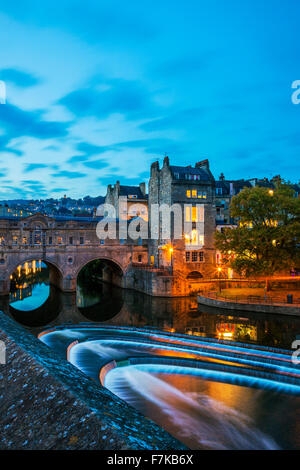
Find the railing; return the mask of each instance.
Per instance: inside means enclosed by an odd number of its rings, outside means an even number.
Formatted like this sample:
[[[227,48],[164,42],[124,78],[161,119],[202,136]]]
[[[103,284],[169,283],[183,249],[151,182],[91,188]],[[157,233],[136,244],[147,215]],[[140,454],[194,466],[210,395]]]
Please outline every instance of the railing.
[[[250,295],[241,297],[242,296],[227,297],[216,292],[199,292],[199,295],[206,297],[210,299],[226,302],[240,303],[251,304],[276,305],[295,306],[300,308],[300,298],[293,297],[293,301],[292,303],[287,300],[287,297],[276,297],[266,296],[266,297]]]

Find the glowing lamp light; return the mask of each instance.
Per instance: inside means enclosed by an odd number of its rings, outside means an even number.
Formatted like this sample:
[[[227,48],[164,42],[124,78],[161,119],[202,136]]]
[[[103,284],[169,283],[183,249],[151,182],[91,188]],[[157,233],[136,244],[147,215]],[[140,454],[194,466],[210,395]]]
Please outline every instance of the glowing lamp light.
[[[274,195],[274,191],[272,190],[270,190],[268,191],[270,196],[273,196]]]
[[[221,269],[223,268],[219,267],[217,268],[218,272],[221,272],[223,270]]]
[[[172,253],[173,253],[174,249],[173,251],[173,248],[169,248],[169,252]]]

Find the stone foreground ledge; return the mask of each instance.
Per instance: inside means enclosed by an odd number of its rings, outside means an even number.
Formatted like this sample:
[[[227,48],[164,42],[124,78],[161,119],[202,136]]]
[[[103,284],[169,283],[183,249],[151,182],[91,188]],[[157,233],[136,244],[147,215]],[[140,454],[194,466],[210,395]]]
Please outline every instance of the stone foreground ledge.
[[[157,425],[129,406],[102,386],[94,382],[71,364],[62,358],[18,324],[0,312],[0,340],[5,342],[6,350],[6,364],[0,364],[0,449],[75,449],[106,450],[147,449],[158,450],[185,449],[185,446],[171,436]]]

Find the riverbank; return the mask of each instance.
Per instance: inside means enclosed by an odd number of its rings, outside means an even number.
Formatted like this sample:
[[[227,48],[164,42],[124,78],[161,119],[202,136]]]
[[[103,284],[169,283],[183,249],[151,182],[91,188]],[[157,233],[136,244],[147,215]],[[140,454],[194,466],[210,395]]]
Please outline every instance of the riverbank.
[[[211,307],[221,308],[227,310],[246,312],[269,313],[274,314],[296,316],[300,316],[300,305],[287,304],[283,304],[279,302],[269,303],[264,303],[259,299],[255,299],[255,295],[251,300],[249,297],[245,298],[236,298],[223,297],[222,294],[212,293],[208,293],[204,295],[197,295],[197,301],[198,305],[203,305]]]

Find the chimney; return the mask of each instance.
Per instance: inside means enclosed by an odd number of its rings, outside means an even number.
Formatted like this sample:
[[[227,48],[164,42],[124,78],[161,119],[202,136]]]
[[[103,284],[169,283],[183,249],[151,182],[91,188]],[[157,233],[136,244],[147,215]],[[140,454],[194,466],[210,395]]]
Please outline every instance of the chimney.
[[[164,168],[165,166],[169,167],[169,157],[167,156],[165,156],[163,163]]]
[[[195,168],[204,168],[209,169],[209,163],[208,159],[204,159],[206,160],[203,160],[199,162],[198,161],[195,165]]]
[[[144,196],[145,196],[146,192],[146,186],[145,182],[143,182],[139,184],[140,191],[141,191]]]
[[[221,181],[224,181],[225,180],[225,176],[224,176],[223,172],[222,172],[219,177],[220,182]]]
[[[156,161],[152,163],[151,166],[151,175],[156,172],[159,171],[159,163],[160,162]]]

